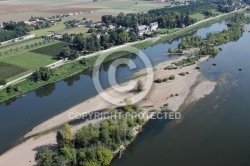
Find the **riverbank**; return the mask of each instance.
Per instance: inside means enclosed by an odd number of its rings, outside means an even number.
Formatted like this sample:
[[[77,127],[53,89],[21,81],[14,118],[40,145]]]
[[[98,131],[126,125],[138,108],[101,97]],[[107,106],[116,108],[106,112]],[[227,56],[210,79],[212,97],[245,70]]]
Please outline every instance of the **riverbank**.
[[[4,154],[0,158],[0,165],[15,165],[16,163],[20,163],[20,165],[26,165],[26,166],[35,164],[34,157],[36,151],[43,146],[56,144],[56,132],[48,132],[68,122],[72,121],[72,119],[69,119],[69,115],[78,114],[88,113],[99,110],[111,107],[113,106],[109,103],[108,103],[99,95],[94,97],[71,108],[63,113],[56,116],[50,119],[36,127],[30,132],[25,136],[30,138],[23,143],[17,146]],[[174,75],[176,79],[160,83],[154,83],[149,92],[142,101],[140,101],[137,105],[144,110],[147,111],[154,109],[158,109],[164,105],[168,103],[168,109],[173,111],[177,111],[180,106],[185,100],[190,92],[191,85],[192,87],[196,81],[197,76],[200,74],[199,70],[195,69],[198,63],[193,65],[180,68],[173,70],[164,70],[165,67],[173,63],[181,60],[186,57],[182,57],[175,60],[167,61],[155,66],[155,79],[163,79],[172,75]],[[136,74],[137,78],[132,81],[142,80],[144,82],[146,78],[144,69]],[[89,121],[72,127],[74,132],[83,126],[93,122],[94,123],[98,121]],[[200,87],[196,92],[196,96],[200,96],[207,95]],[[134,96],[134,93],[129,92],[122,95],[123,99],[128,98]],[[114,95],[117,95],[111,88],[106,91]],[[210,86],[205,88],[210,90],[210,94],[213,90],[214,86]],[[204,57],[199,61],[201,62],[205,61],[209,57]],[[179,74],[185,72],[189,72],[184,76],[180,76]],[[37,135],[33,138],[32,135]],[[141,95],[144,95],[142,91]],[[92,106],[95,105],[95,108]]]
[[[93,67],[94,63],[93,59],[96,59],[93,57],[97,57],[103,53],[107,53],[114,50],[118,52],[120,50],[124,48],[129,46],[133,46],[140,49],[150,46],[156,43],[163,42],[185,35],[194,31],[202,27],[224,19],[230,18],[231,17],[235,14],[239,12],[242,12],[246,9],[240,9],[242,10],[235,11],[217,16],[215,17],[209,18],[198,22],[185,28],[179,30],[170,34],[159,35],[158,37],[150,38],[148,38],[142,41],[140,41],[129,43],[124,44],[124,45],[113,47],[107,50],[105,50],[91,54],[81,57],[74,61],[69,62],[69,61],[62,63],[55,68],[54,76],[48,81],[41,81],[37,83],[33,83],[23,78],[23,80],[17,79],[17,82],[13,81],[12,82],[13,85],[20,87],[21,91],[14,91],[10,93],[7,93],[5,89],[0,90],[0,102],[3,102],[9,99],[20,96],[21,95],[36,89],[45,85],[56,82],[66,78],[83,71],[91,67]],[[82,59],[86,59],[92,62],[92,63],[86,66],[80,65],[78,61]],[[117,56],[113,57],[113,59],[118,58],[124,55],[118,54]]]

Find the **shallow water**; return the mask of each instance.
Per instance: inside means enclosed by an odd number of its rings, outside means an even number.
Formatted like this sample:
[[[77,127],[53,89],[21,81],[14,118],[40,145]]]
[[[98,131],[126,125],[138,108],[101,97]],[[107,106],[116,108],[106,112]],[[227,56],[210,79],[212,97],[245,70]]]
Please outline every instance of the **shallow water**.
[[[136,140],[127,150],[121,159],[115,159],[112,165],[125,165],[136,166],[141,165],[145,166],[154,165],[184,166],[188,165],[217,166],[246,166],[250,165],[250,112],[250,64],[250,48],[249,46],[250,32],[245,32],[242,38],[237,41],[220,46],[223,50],[214,58],[200,64],[203,75],[212,80],[219,81],[213,93],[194,104],[187,106],[182,106],[181,110],[183,118],[181,121],[172,121],[160,120],[151,122]],[[222,77],[227,78],[222,81]],[[217,66],[213,67],[214,62]],[[241,67],[242,71],[238,71]]]

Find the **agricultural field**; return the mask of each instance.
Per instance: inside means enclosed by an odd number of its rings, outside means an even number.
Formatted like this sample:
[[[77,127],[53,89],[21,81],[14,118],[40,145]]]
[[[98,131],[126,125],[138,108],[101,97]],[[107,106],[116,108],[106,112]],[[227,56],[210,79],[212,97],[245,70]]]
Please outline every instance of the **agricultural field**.
[[[66,14],[72,12],[83,12],[84,14],[80,16],[86,17],[89,20],[97,21],[100,20],[102,15],[107,14],[112,14],[116,15],[121,12],[127,13],[138,12],[143,12],[151,9],[160,8],[171,4],[168,2],[163,2],[165,3],[152,1],[132,0],[99,0],[95,2],[88,0],[81,0],[83,1],[75,0],[68,1],[62,0],[53,0],[53,3],[51,3],[51,0],[45,0],[41,1],[35,0],[6,0],[4,1],[0,1],[0,23],[12,20],[15,21],[28,20],[32,14],[32,16],[50,16],[60,14]]]
[[[0,80],[5,80],[21,73],[27,71],[27,70],[18,66],[2,62],[0,62]]]
[[[8,75],[4,77],[8,79],[9,80],[11,80],[18,77],[33,71],[39,68],[39,67],[46,66],[56,61],[57,61],[56,55],[63,49],[66,44],[66,43],[61,42],[52,40],[53,41],[44,41],[44,39],[40,38],[38,39],[33,39],[33,40],[20,43],[14,43],[17,45],[7,45],[9,46],[0,47],[0,63],[1,61],[0,68],[1,72],[0,75]],[[5,68],[1,68],[2,64],[6,64],[13,65],[11,70],[7,70],[5,66]],[[16,72],[18,70],[14,70],[19,67],[20,68],[20,72]],[[10,72],[9,76],[8,72],[13,70],[14,72]],[[44,52],[46,51],[50,53],[48,53]],[[31,51],[36,50],[33,52]],[[54,54],[54,56],[51,55]]]
[[[89,29],[90,28],[82,27],[78,27],[67,29],[66,28],[65,24],[63,23],[69,19],[70,18],[65,19],[64,17],[61,22],[56,25],[49,28],[41,29],[29,32],[31,33],[29,34],[34,34],[41,37],[42,36],[44,36],[48,34],[57,33],[63,34],[64,33],[72,34],[81,33],[87,35],[88,35],[87,32]],[[77,18],[74,18],[80,20],[83,18],[81,17]]]
[[[43,47],[29,51],[32,53],[40,54],[54,57],[59,55],[63,48],[69,45],[67,43],[59,42],[61,43],[57,43]]]

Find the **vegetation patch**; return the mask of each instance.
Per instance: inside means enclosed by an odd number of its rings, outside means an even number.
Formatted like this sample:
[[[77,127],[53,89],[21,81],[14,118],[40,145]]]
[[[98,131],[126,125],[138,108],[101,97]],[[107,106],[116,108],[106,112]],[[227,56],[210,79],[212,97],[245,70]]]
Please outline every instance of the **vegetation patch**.
[[[58,56],[63,49],[64,47],[68,46],[68,44],[63,42],[61,42],[47,46],[43,47],[30,51],[31,52],[35,53],[40,54],[51,56]]]
[[[5,80],[14,76],[23,72],[27,71],[26,69],[19,67],[15,65],[10,64],[2,62],[0,62],[0,80]]]

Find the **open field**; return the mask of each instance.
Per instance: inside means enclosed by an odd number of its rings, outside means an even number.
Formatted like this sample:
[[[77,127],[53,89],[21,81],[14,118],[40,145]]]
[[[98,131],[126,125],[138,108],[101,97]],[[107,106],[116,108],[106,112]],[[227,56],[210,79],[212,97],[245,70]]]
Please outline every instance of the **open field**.
[[[57,33],[69,33],[67,34],[81,33],[87,35],[88,35],[87,32],[89,29],[90,28],[82,27],[78,27],[67,29],[66,28],[66,27],[63,22],[67,21],[66,20],[64,17],[61,22],[56,25],[49,28],[41,29],[29,32],[31,33],[29,34],[34,34],[38,36],[43,36],[48,34]],[[81,17],[77,18],[75,18],[80,20],[83,18]],[[68,17],[67,19],[69,19]]]
[[[70,12],[82,12],[84,13],[83,17],[85,17],[89,20],[97,21],[101,18],[100,16],[104,14],[117,14],[121,12],[127,13],[136,12],[141,12],[157,8],[162,8],[170,3],[167,2],[163,3],[151,1],[146,1],[124,0],[101,0],[97,2],[93,2],[92,0],[81,0],[83,1],[75,0],[68,1],[62,0],[53,0],[53,4],[51,1],[47,0],[40,1],[36,0],[6,0],[4,1],[0,1],[0,22],[8,21],[12,20],[15,21],[28,20],[31,15],[36,16],[50,16],[58,14],[66,14]]]
[[[34,34],[38,36],[43,36],[48,34],[57,33],[61,33],[59,32],[64,31],[66,27],[63,23],[63,22],[64,21],[60,22],[53,26],[49,28],[42,29],[31,31],[30,34]]]

